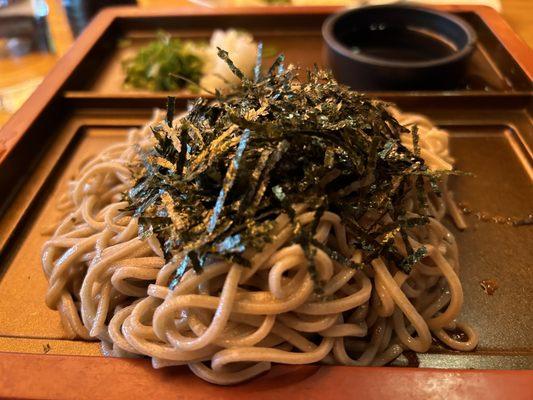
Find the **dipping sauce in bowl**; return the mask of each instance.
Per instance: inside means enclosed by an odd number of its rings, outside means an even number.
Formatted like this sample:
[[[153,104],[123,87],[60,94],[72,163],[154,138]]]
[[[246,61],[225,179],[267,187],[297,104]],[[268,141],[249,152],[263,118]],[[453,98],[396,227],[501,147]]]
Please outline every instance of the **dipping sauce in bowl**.
[[[329,64],[336,78],[341,82],[360,90],[402,90],[433,89],[437,90],[453,88],[464,75],[468,60],[475,47],[476,34],[468,24],[453,15],[419,7],[390,5],[360,8],[346,11],[331,17],[325,22],[322,30],[326,46],[326,52]]]
[[[406,27],[389,27],[384,24],[374,24],[357,31],[345,39],[345,43],[349,45],[352,42],[351,50],[355,53],[369,56],[378,59],[396,61],[428,61],[444,57],[451,55],[457,51],[457,47],[452,43],[440,37],[429,31],[421,29]]]

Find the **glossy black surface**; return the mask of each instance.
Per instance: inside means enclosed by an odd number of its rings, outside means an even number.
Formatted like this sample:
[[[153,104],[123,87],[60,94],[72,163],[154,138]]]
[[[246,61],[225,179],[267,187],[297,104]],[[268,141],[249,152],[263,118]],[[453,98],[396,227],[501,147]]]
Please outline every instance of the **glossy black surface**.
[[[389,5],[383,6],[367,7],[345,11],[329,18],[325,21],[322,31],[326,46],[326,54],[328,62],[335,76],[338,80],[359,90],[387,90],[448,89],[456,86],[464,76],[468,61],[475,47],[476,35],[472,28],[464,21],[452,15],[418,7]]]
[[[398,27],[382,25],[372,25],[355,30],[354,34],[349,34],[343,41],[354,54],[358,54],[382,60],[400,61],[409,62],[422,62],[437,59],[451,55],[458,50],[455,46],[441,37],[432,34],[426,31],[407,27]]]

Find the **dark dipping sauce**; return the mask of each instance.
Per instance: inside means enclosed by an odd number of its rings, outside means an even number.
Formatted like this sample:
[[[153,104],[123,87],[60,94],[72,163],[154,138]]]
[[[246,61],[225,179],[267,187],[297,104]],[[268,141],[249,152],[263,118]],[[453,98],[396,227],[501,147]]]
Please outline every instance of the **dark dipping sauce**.
[[[354,53],[378,59],[391,61],[410,62],[421,62],[433,60],[445,57],[457,52],[457,47],[431,32],[416,28],[387,26],[383,24],[374,24],[358,30],[343,38],[343,41]]]
[[[346,10],[331,16],[325,21],[322,30],[325,43],[327,63],[338,81],[360,91],[377,90],[453,90],[464,80],[469,58],[475,49],[476,35],[473,29],[464,21],[453,15],[430,9],[396,4],[392,5],[374,6]]]

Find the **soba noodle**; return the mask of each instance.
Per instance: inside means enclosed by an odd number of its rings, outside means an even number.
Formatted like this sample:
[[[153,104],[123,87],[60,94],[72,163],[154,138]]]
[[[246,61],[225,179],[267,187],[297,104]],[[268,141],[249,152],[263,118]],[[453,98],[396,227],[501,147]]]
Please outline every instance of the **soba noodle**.
[[[324,283],[323,292],[318,296],[307,268],[309,262],[299,244],[290,244],[292,232],[287,214],[277,216],[274,240],[257,253],[248,255],[252,266],[248,268],[224,261],[214,261],[200,273],[188,270],[173,291],[168,287],[178,263],[165,263],[159,242],[152,236],[142,241],[138,236],[138,222],[126,208],[122,195],[133,183],[129,166],[137,162],[137,147],[151,147],[149,124],[142,129],[130,131],[126,141],[109,147],[85,163],[68,186],[58,205],[64,216],[52,237],[43,245],[42,264],[50,285],[45,299],[48,306],[59,311],[65,327],[72,337],[101,341],[103,354],[124,357],[149,355],[155,368],[186,364],[196,375],[209,382],[225,385],[244,381],[270,369],[272,363],[305,364],[319,362],[357,366],[386,365],[407,349],[419,352],[428,352],[434,336],[453,350],[470,351],[477,345],[478,335],[467,323],[456,322],[463,303],[463,291],[458,277],[459,267],[457,244],[454,237],[441,221],[447,211],[462,228],[464,223],[444,182],[441,187],[444,197],[430,196],[431,223],[410,229],[408,239],[413,249],[425,245],[429,254],[414,266],[409,275],[379,258],[361,270],[344,267],[318,248],[315,257],[318,279]],[[448,135],[421,116],[390,110],[404,126],[416,124],[419,129],[421,155],[431,169],[452,169],[453,161],[448,152]],[[320,219],[315,237],[319,242],[328,243],[355,262],[361,262],[361,251],[350,248],[343,222],[336,214],[326,211]],[[311,223],[315,213],[298,204],[296,218],[303,225]],[[405,245],[397,235],[394,245],[402,255],[406,255]],[[405,146],[413,147],[412,137],[406,134],[401,138]],[[458,340],[455,331],[463,331],[467,339]],[[162,114],[156,113],[154,121],[162,120]]]

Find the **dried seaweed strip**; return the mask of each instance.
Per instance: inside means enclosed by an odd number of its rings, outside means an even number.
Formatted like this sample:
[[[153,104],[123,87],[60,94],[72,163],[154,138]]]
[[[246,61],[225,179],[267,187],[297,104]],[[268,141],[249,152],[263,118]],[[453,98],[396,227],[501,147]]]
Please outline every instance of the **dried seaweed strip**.
[[[237,172],[240,166],[242,157],[250,136],[250,131],[246,129],[240,139],[239,144],[224,179],[222,187],[220,191],[213,210],[213,213],[209,221],[207,228],[207,233],[212,233],[216,226],[217,221],[222,211],[223,206],[229,190],[230,190],[234,183]]]
[[[214,102],[199,98],[192,103],[188,113],[175,124],[156,124],[152,130],[157,143],[154,148],[145,152],[140,149],[140,163],[132,168],[136,184],[125,196],[129,203],[128,207],[139,219],[139,234],[143,236],[156,235],[168,260],[179,263],[172,285],[191,267],[199,272],[212,254],[246,266],[249,262],[244,255],[246,249],[259,250],[272,239],[275,218],[282,213],[287,213],[293,225],[293,241],[301,245],[308,260],[311,273],[316,278],[314,263],[316,249],[321,249],[342,266],[359,267],[377,257],[383,257],[385,262],[394,263],[406,273],[425,256],[421,248],[414,250],[408,241],[407,230],[428,224],[428,194],[438,192],[440,179],[457,171],[430,171],[420,157],[416,127],[411,130],[414,146],[412,151],[401,144],[400,135],[410,132],[389,115],[386,105],[356,93],[337,83],[328,72],[316,68],[307,72],[307,79],[301,81],[294,66],[284,67],[284,56],[279,56],[265,74],[261,73],[261,47],[258,52],[253,81],[246,79],[224,51],[219,49],[219,55],[242,83],[226,96],[217,93]],[[341,216],[351,246],[363,252],[362,264],[356,264],[325,244],[316,242],[313,236],[326,209]],[[304,203],[316,213],[311,224],[303,226],[297,222],[294,205]],[[405,244],[407,256],[403,257],[393,245],[398,236]],[[413,210],[408,199],[413,193],[418,199]],[[416,217],[405,217],[413,212],[418,213]],[[169,109],[168,121],[174,117]]]

